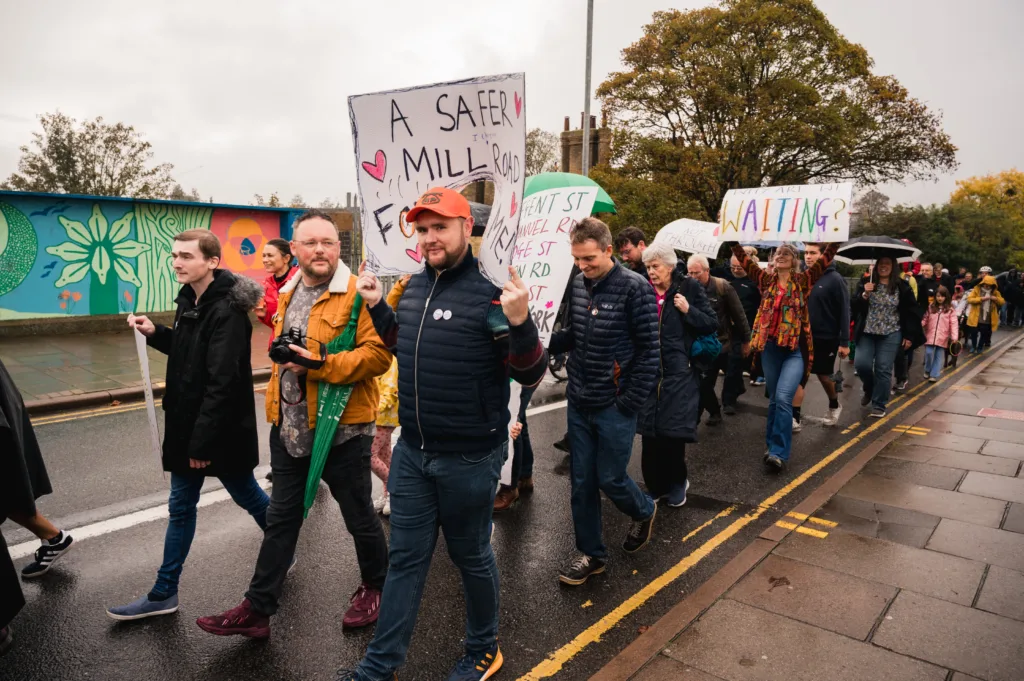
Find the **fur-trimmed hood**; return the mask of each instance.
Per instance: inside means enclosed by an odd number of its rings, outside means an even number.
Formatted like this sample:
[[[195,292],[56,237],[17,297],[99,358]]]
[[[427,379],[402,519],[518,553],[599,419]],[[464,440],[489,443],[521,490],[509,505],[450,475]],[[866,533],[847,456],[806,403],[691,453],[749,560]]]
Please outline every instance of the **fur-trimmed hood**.
[[[264,296],[264,290],[261,284],[246,276],[238,274],[234,274],[235,281],[228,294],[229,299],[232,306],[243,311],[247,312],[255,308]]]

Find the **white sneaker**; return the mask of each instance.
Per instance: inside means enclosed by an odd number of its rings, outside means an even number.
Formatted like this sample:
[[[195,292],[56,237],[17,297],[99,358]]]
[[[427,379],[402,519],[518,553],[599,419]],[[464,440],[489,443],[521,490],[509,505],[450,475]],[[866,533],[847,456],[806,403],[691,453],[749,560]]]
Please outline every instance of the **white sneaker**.
[[[792,425],[792,432],[797,433],[802,431],[802,423],[793,418]]]
[[[842,405],[834,409],[830,408],[827,411],[824,420],[824,425],[829,426],[836,426],[842,411]]]
[[[386,517],[390,516],[391,512],[390,499],[389,495],[384,498],[384,504],[381,511],[382,515]]]
[[[377,498],[373,500],[373,507],[376,512],[381,513],[386,504],[387,496],[383,491]]]

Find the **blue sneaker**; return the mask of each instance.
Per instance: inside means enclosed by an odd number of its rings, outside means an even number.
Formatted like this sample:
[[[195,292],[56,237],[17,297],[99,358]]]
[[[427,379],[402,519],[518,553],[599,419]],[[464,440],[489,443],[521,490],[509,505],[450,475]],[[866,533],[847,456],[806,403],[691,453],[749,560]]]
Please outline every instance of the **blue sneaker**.
[[[686,502],[688,489],[690,485],[689,481],[687,480],[684,485],[673,484],[669,494],[667,502],[670,507],[676,508],[684,506]]]
[[[158,601],[150,601],[147,594],[126,605],[108,608],[106,612],[110,618],[120,621],[136,620],[156,616],[171,614],[178,610],[178,598],[176,594],[166,599]]]
[[[458,661],[449,676],[447,681],[485,681],[498,672],[503,664],[503,657],[496,642],[491,649],[482,653],[472,654],[467,654]]]

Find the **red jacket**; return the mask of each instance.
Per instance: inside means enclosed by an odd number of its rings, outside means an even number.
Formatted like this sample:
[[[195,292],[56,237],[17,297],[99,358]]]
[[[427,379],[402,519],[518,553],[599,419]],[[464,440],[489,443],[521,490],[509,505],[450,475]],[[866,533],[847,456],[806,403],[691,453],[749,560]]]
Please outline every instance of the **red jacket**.
[[[265,310],[263,314],[258,316],[258,320],[272,329],[276,328],[273,319],[277,311],[278,305],[279,292],[298,271],[298,266],[293,266],[285,277],[279,284],[273,273],[269,274],[263,283],[264,293],[264,304]],[[270,341],[273,342],[273,334]]]

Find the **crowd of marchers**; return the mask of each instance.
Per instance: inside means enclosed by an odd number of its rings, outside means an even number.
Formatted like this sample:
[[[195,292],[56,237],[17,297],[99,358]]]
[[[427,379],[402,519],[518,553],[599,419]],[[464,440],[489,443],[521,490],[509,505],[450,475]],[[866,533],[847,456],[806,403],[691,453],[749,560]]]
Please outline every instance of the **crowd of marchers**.
[[[483,681],[503,667],[499,638],[499,573],[490,541],[493,513],[512,510],[520,495],[533,492],[533,456],[525,409],[547,370],[549,355],[567,355],[566,437],[555,445],[568,452],[575,550],[557,574],[560,582],[574,587],[605,571],[612,558],[602,532],[601,493],[632,521],[620,546],[627,555],[647,546],[659,510],[683,507],[687,500],[686,446],[696,443],[703,412],[709,428],[738,417],[737,403],[750,386],[769,398],[762,461],[769,475],[784,471],[803,418],[804,389],[813,373],[828,398],[819,420],[827,427],[840,423],[841,360],[851,358],[864,390],[862,404],[874,418],[884,416],[892,391],[905,388],[916,349],[923,346],[925,374],[932,381],[956,359],[965,336],[969,352],[983,352],[1000,321],[1019,326],[1024,308],[1020,273],[951,276],[937,263],[899,264],[896,257],[881,257],[853,290],[832,263],[840,244],[780,245],[762,265],[755,249],[734,244],[728,262],[714,268],[704,255],[681,256],[632,227],[613,237],[605,222],[584,218],[569,233],[575,267],[566,290],[562,326],[544,348],[529,312],[529,291],[511,267],[508,282],[498,288],[482,274],[469,242],[474,221],[466,198],[451,189],[430,189],[408,211],[426,267],[399,280],[389,292],[364,264],[354,271],[341,260],[339,232],[330,215],[313,209],[295,219],[291,241],[273,239],[262,252],[268,275],[263,286],[221,268],[221,244],[209,230],[191,230],[175,235],[170,258],[181,289],[172,326],[163,326],[142,315],[130,315],[127,323],[167,358],[162,461],[171,481],[163,556],[151,590],[106,611],[121,622],[171,615],[179,610],[179,582],[197,527],[197,508],[204,479],[215,476],[263,533],[250,580],[240,604],[195,622],[209,634],[268,639],[287,575],[296,564],[297,540],[321,479],[337,503],[358,557],[359,582],[342,621],[346,628],[377,626],[362,661],[337,675],[344,681],[392,680],[405,661],[439,532],[463,580],[467,614],[464,654],[451,668],[451,681]],[[42,543],[21,576],[42,577],[72,547],[74,539],[39,513],[34,500],[51,489],[27,413],[10,376],[0,363],[3,410],[17,464],[5,464],[2,517],[34,531]],[[269,351],[274,362],[266,396],[272,488],[269,497],[254,477],[259,451],[250,346],[252,313],[275,331]],[[0,556],[0,650],[13,641],[11,621],[24,602],[10,555]],[[627,474],[636,435],[641,438],[642,485]],[[522,385],[521,408],[510,416],[510,379]],[[380,478],[385,491],[373,499],[371,474]],[[509,455],[512,481],[498,484]],[[379,516],[389,516],[389,539]]]

